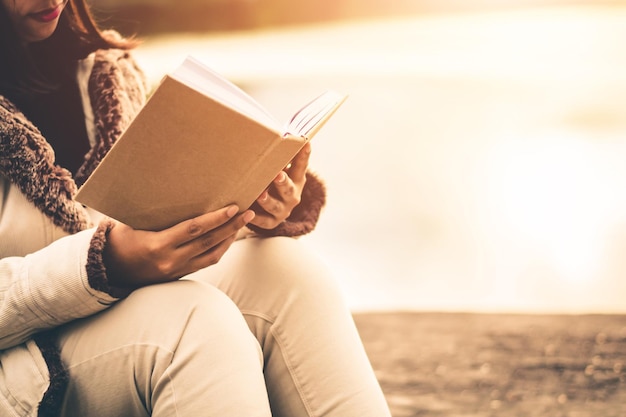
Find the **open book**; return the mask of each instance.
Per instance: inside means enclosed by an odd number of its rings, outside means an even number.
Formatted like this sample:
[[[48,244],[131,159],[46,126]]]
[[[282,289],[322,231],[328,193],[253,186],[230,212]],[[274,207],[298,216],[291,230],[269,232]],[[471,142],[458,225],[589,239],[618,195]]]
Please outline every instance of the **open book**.
[[[333,92],[326,92],[313,100],[295,113],[292,119],[283,127],[251,97],[235,85],[193,58],[188,58],[173,72],[165,76],[145,105],[92,174],[79,190],[76,200],[106,215],[138,229],[160,230],[192,217],[232,204],[237,204],[241,210],[246,210],[307,142],[311,139],[347,97]]]

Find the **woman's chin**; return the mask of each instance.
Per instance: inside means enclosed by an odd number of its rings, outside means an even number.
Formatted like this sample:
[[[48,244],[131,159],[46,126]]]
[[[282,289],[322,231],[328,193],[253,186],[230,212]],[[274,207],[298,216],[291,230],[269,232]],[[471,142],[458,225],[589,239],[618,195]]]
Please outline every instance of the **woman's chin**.
[[[54,22],[40,23],[33,25],[28,25],[30,26],[21,31],[21,35],[24,40],[29,43],[42,41],[48,38],[53,34],[57,27],[58,21],[52,21]]]

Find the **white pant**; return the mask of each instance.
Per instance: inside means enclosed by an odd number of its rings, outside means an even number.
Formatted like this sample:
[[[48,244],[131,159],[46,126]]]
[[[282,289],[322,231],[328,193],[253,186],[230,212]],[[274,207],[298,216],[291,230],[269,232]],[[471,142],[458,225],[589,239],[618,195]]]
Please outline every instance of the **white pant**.
[[[70,381],[64,404],[64,417],[205,416],[289,416],[384,417],[390,414],[349,312],[327,270],[294,239],[281,237],[264,239],[253,238],[237,241],[217,265],[198,272],[181,281],[142,288],[103,313],[71,324],[63,328],[60,337],[61,356],[70,373]]]

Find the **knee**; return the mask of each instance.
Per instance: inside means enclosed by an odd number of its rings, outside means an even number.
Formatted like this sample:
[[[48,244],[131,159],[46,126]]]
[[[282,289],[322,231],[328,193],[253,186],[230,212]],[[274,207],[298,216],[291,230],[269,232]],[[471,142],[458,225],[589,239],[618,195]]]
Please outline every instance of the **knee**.
[[[272,293],[286,301],[290,299],[297,299],[299,303],[308,300],[312,303],[339,304],[343,303],[343,295],[336,278],[326,264],[304,244],[296,239],[284,237],[272,237],[274,238],[254,239],[251,255],[247,259],[252,270],[247,277],[250,281],[250,285],[258,286],[259,291],[266,294]]]
[[[59,344],[64,362],[70,371],[71,383],[70,396],[85,402],[88,395],[102,392],[91,388],[96,382],[105,384],[111,398],[108,406],[127,411],[138,404],[153,405],[176,378],[179,386],[207,392],[222,387],[226,381],[246,381],[262,372],[263,359],[259,344],[252,334],[239,310],[226,295],[210,285],[191,281],[177,281],[138,289],[103,313],[75,323],[60,332]]]
[[[177,281],[169,283],[150,286],[136,290],[125,300],[119,303],[118,316],[124,316],[126,320],[132,323],[132,330],[145,340],[155,340],[168,349],[175,350],[182,340],[189,339],[200,345],[218,340],[225,344],[250,343],[249,330],[238,308],[226,295],[211,285],[192,281]]]
[[[222,292],[211,286],[203,283],[185,280],[177,281],[153,285],[140,288],[131,293],[122,303],[136,304],[138,309],[157,316],[185,315],[197,309],[206,310],[214,309],[219,310],[224,309],[229,310],[232,304],[228,298]]]

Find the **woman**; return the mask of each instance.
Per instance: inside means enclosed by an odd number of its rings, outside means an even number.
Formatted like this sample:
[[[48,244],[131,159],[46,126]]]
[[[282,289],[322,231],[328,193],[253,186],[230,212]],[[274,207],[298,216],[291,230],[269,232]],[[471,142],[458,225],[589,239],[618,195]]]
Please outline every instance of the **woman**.
[[[72,200],[78,186],[87,178],[143,103],[147,92],[143,77],[129,53],[135,42],[96,28],[84,0],[0,0],[0,221],[0,416],[343,416],[389,416],[389,412],[352,321],[327,271],[292,238],[313,230],[324,201],[324,186],[307,170],[310,147],[306,147],[259,198],[251,210],[238,214],[238,207],[227,207],[186,221],[160,232],[139,231],[103,217]]]

